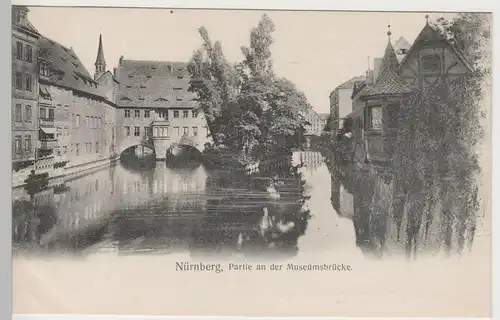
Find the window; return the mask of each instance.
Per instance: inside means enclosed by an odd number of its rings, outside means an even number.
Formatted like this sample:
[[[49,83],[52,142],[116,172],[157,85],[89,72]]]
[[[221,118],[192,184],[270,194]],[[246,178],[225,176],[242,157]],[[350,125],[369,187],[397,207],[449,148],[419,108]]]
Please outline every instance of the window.
[[[31,151],[31,136],[29,135],[28,134],[25,138],[25,142],[24,147],[25,147],[25,151]]]
[[[26,61],[30,63],[32,62],[32,47],[29,45],[27,45],[26,48]]]
[[[69,106],[67,105],[64,106],[64,110],[67,114],[69,111]]]
[[[177,137],[178,135],[179,137],[180,133],[179,127],[174,127],[174,133]]]
[[[130,127],[128,126],[123,127],[125,128],[125,136],[130,136]]]
[[[388,127],[392,129],[396,129],[398,126],[398,115],[399,105],[395,104],[391,104],[387,106],[388,126]]]
[[[197,111],[193,110],[192,111],[192,116],[193,118],[197,118],[198,114]]]
[[[66,126],[64,128],[64,136],[69,136],[69,128],[70,127]]]
[[[159,117],[164,119],[168,119],[168,111],[160,111],[159,113]]]
[[[140,110],[135,110],[135,115],[134,113],[135,118],[140,118]]]
[[[40,118],[42,119],[46,119],[47,115],[46,112],[46,108],[42,108],[41,106],[40,111]]]
[[[23,45],[20,41],[16,42],[16,58],[19,60],[23,60]]]
[[[16,153],[21,153],[22,151],[22,149],[21,144],[22,144],[21,140],[22,140],[21,136],[16,136],[15,138],[15,142],[14,149]]]
[[[150,110],[144,110],[144,118],[149,118],[150,116]]]
[[[16,89],[18,89],[22,90],[23,88],[23,80],[22,73],[18,72],[16,72],[15,77],[15,85]]]
[[[198,127],[194,127],[192,128],[193,132],[193,136],[197,136],[198,134]]]
[[[75,127],[78,128],[80,127],[80,115],[77,114],[75,120]]]
[[[189,134],[189,128],[187,127],[183,127],[183,136],[188,136]]]
[[[85,118],[85,127],[88,129],[90,126],[90,118],[91,117],[87,116]]]
[[[189,114],[189,111],[188,110],[184,110],[183,112],[183,116],[184,118],[188,118]]]
[[[32,79],[30,74],[26,74],[25,83],[25,89],[28,91],[32,91]]]
[[[136,126],[134,128],[134,136],[140,136],[140,127]]]
[[[428,55],[421,58],[422,66],[422,70],[425,72],[436,72],[440,71],[441,67],[441,60],[439,55]]]
[[[67,154],[67,146],[63,146],[63,155]]]
[[[150,135],[150,127],[146,127],[148,126],[144,127],[144,136],[149,137]]]
[[[22,120],[22,105],[20,104],[16,104],[15,109],[15,121],[17,122],[21,122]]]
[[[57,127],[56,130],[56,136],[59,137],[60,137],[62,133],[61,134],[62,128],[61,127]]]
[[[78,156],[80,153],[80,144],[78,143],[76,143],[76,155]]]
[[[53,120],[55,117],[55,110],[51,108],[49,109],[48,110],[48,118]]]
[[[169,127],[167,126],[168,127],[164,127],[164,133],[163,131],[164,136],[167,136],[168,138],[169,134]]]
[[[382,107],[380,106],[372,106],[367,109],[368,111],[368,119],[367,123],[368,127],[367,129],[372,130],[381,130],[382,128]]]
[[[179,111],[178,110],[174,110],[173,113],[173,117],[175,118],[179,118]]]
[[[97,154],[98,152],[99,154],[99,142],[96,142],[95,149]]]
[[[126,109],[125,112],[125,118],[130,118],[130,110]]]

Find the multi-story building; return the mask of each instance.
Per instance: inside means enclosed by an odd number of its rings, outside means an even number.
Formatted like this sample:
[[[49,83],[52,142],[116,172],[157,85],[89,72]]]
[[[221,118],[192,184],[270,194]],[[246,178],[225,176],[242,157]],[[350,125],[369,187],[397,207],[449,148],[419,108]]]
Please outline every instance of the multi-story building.
[[[41,37],[39,42],[40,50],[40,122],[41,126],[40,135],[41,147],[40,153],[47,157],[52,156],[52,161],[56,168],[66,163],[66,167],[61,170],[52,170],[56,175],[76,172],[108,162],[113,157],[116,143],[112,130],[107,129],[116,127],[115,104],[106,96],[105,92],[113,89],[109,89],[91,76],[76,54],[74,50],[46,37]]]
[[[154,150],[157,159],[164,159],[171,146],[177,144],[190,145],[201,151],[208,139],[208,129],[203,115],[195,110],[197,104],[196,95],[188,91],[189,85],[189,76],[186,63],[180,62],[124,60],[121,56],[116,73],[119,84],[119,90],[116,97],[117,109],[117,121],[120,125],[117,131],[117,138],[120,142],[118,148],[119,154],[131,147],[139,145],[147,146]]]
[[[352,98],[351,98],[353,87],[358,83],[366,80],[367,76],[357,76],[359,77],[354,77],[338,86],[331,92],[329,96],[330,102],[330,118],[332,122],[329,125],[332,130],[337,131],[342,125],[342,123],[345,118],[352,110]]]
[[[306,126],[306,134],[309,135],[313,135],[320,136],[322,133],[326,123],[326,119],[323,115],[318,113],[311,107],[304,114],[306,121],[310,124]]]
[[[13,184],[23,183],[32,170],[34,170],[36,140],[37,142],[38,120],[37,100],[38,98],[38,83],[37,79],[38,67],[37,63],[38,55],[38,44],[39,33],[28,20],[28,8],[21,6],[13,6],[12,11],[12,118],[11,126],[12,128],[12,150]]]
[[[353,89],[354,109],[350,116],[354,119],[353,138],[359,142],[355,144],[355,158],[360,166],[380,164],[385,165],[390,159],[393,151],[391,143],[382,143],[384,139],[389,139],[395,135],[397,126],[396,111],[405,96],[410,95],[421,87],[432,86],[442,83],[452,86],[454,80],[469,76],[473,72],[471,67],[460,52],[427,22],[412,46],[406,51],[406,55],[399,62],[398,55],[390,40],[391,33],[388,31],[389,39],[378,75],[373,84],[365,83]]]

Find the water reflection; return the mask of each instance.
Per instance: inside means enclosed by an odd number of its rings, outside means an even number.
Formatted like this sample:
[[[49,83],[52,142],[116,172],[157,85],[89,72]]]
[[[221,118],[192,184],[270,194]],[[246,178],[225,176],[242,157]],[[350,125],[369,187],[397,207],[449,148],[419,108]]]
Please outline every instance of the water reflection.
[[[297,168],[290,165],[290,158],[281,165],[263,166],[260,175],[248,176],[226,169],[208,170],[201,164],[186,166],[173,166],[144,157],[139,163],[124,159],[119,163],[97,171],[62,180],[56,186],[51,182],[24,189],[15,189],[13,203],[13,240],[15,253],[30,252],[46,253],[50,252],[83,255],[107,248],[112,248],[122,254],[144,252],[167,253],[177,251],[188,251],[195,256],[207,254],[263,254],[268,253],[294,255],[297,251],[297,238],[305,233],[309,212],[303,206],[306,198],[303,194],[304,181]]]

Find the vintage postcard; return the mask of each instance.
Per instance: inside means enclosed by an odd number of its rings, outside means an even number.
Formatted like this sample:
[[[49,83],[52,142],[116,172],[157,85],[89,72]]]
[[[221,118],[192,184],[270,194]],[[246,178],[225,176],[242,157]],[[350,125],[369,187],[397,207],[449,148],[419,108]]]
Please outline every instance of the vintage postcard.
[[[491,13],[215,10],[12,6],[12,94],[11,99],[12,183],[13,312],[19,314],[106,314],[124,315],[397,317],[410,316],[491,317]]]

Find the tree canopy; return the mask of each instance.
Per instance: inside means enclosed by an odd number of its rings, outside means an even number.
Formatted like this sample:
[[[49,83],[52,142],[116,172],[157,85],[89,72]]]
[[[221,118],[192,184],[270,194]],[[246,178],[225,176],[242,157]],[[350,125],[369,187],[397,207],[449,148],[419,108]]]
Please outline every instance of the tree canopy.
[[[205,27],[200,27],[199,32],[203,41],[202,47],[195,51],[188,65],[188,69],[192,78],[190,90],[197,93],[199,100],[199,107],[204,113],[216,147],[229,150],[240,155],[257,157],[276,152],[284,146],[291,147],[297,144],[299,132],[303,131],[305,123],[304,112],[311,108],[305,96],[291,81],[277,76],[273,69],[271,47],[274,41],[272,34],[276,30],[272,21],[265,13],[258,24],[250,33],[250,45],[241,47],[244,58],[241,62],[231,63],[225,58],[220,41],[212,42]]]

